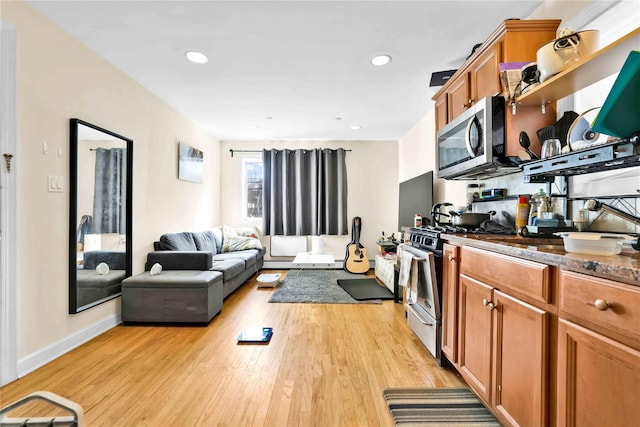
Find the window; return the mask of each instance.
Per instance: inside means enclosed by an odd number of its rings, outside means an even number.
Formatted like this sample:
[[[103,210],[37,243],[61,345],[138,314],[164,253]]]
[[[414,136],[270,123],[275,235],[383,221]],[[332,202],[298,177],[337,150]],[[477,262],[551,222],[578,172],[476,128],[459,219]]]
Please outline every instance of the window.
[[[243,192],[242,207],[243,215],[244,219],[261,219],[263,215],[262,199],[263,189],[263,163],[261,159],[244,159],[242,170],[242,194]]]

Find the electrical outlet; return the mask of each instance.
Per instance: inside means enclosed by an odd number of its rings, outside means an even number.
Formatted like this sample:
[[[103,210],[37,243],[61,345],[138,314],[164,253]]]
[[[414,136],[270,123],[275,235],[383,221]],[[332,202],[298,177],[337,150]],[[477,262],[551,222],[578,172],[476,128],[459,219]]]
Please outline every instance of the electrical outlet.
[[[48,183],[47,188],[48,192],[63,192],[64,188],[64,178],[60,176],[50,175],[46,178],[48,178]]]

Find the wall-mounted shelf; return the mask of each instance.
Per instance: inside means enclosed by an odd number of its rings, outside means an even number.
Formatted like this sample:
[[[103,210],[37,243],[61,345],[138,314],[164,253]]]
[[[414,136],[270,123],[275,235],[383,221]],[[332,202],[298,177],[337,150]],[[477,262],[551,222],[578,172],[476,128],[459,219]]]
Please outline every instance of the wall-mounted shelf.
[[[545,105],[572,94],[615,73],[619,72],[630,51],[640,50],[640,27],[607,46],[588,56],[582,60],[571,65],[565,70],[542,83],[516,99],[516,105],[532,106],[539,105],[544,109]]]

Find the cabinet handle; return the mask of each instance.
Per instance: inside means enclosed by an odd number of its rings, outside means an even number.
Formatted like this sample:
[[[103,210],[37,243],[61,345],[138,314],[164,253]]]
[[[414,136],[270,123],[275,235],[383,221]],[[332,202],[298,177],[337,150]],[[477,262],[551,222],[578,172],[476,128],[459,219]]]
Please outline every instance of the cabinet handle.
[[[451,256],[453,255],[448,255],[448,260],[451,261],[455,261],[455,257]]]
[[[484,299],[483,300],[483,305],[489,308],[489,310],[493,310],[495,307],[495,305],[491,302],[489,302],[486,298]]]
[[[605,300],[603,299],[597,299],[594,301],[594,305],[598,310],[603,311],[605,311],[609,309],[611,306],[611,304]]]

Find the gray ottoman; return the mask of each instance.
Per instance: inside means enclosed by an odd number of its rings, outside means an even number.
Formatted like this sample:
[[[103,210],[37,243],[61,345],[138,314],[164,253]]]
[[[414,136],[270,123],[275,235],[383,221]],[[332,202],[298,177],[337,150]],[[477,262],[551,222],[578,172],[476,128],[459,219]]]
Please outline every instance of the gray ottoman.
[[[185,270],[163,270],[160,274],[151,276],[148,271],[125,279],[122,283],[122,322],[168,322],[207,323],[217,314],[221,311],[223,302],[223,274],[215,271]]]

